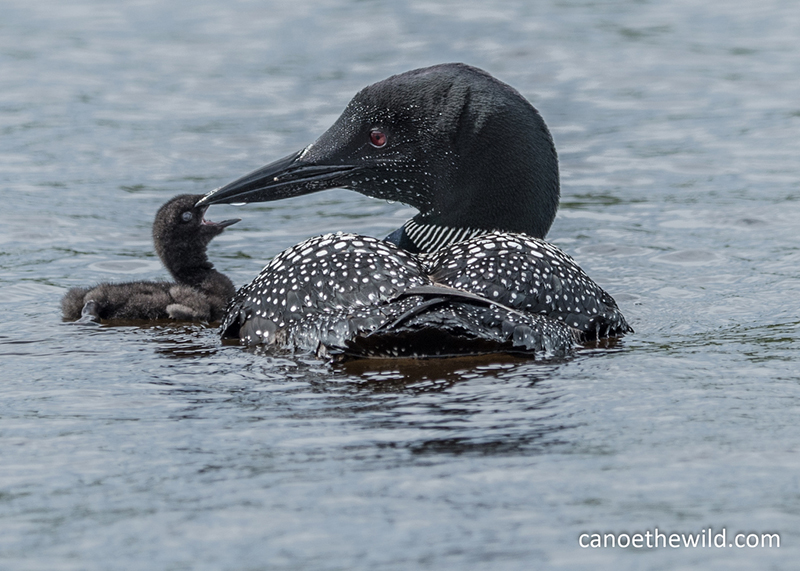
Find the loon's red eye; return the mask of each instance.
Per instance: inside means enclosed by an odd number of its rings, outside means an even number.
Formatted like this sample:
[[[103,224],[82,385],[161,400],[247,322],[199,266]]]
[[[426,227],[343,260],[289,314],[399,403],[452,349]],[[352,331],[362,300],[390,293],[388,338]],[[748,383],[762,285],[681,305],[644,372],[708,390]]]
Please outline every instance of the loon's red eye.
[[[381,131],[377,130],[372,130],[370,133],[370,144],[376,148],[380,148],[384,147],[387,143],[387,138],[386,134]]]

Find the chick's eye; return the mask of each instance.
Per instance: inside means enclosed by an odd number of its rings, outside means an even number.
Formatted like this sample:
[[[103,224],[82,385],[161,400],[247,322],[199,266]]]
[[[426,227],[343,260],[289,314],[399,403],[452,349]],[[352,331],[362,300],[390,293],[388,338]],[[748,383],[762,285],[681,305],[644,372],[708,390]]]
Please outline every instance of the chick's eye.
[[[380,148],[384,147],[387,143],[387,138],[386,134],[381,131],[377,130],[372,130],[370,133],[370,144],[376,148]]]
[[[192,220],[193,216],[193,214],[191,211],[187,211],[182,213],[182,219],[184,222],[188,222]]]

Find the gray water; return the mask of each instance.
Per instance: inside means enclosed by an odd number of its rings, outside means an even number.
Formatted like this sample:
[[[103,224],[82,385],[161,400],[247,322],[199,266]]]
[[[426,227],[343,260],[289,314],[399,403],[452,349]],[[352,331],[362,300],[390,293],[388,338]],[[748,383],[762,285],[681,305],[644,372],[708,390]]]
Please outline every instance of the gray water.
[[[142,569],[501,570],[558,569],[794,569],[800,554],[800,303],[800,10],[793,0],[462,2],[354,0],[117,2],[1,0],[0,13],[0,568],[18,570]],[[161,203],[177,193],[202,193],[307,144],[331,124],[357,89],[397,72],[447,61],[465,61],[517,87],[542,113],[554,134],[562,169],[562,208],[548,239],[565,249],[616,299],[637,332],[611,347],[585,348],[566,361],[540,363],[500,357],[448,361],[327,364],[309,358],[258,354],[220,343],[215,329],[196,325],[88,328],[60,322],[59,299],[71,285],[165,277],[150,244],[151,219]],[[335,229],[383,237],[415,212],[410,208],[336,190],[276,203],[210,209],[211,219],[244,218],[211,244],[210,257],[237,284],[247,283],[274,254],[307,237]],[[580,534],[655,532],[665,533],[761,533],[780,533],[780,547],[581,548]]]

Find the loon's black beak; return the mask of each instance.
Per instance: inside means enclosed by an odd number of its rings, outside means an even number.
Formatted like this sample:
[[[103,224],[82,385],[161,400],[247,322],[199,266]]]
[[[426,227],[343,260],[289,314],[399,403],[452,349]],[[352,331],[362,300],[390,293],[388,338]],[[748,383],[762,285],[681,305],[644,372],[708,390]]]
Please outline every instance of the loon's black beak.
[[[196,205],[207,205],[219,203],[244,203],[272,201],[311,193],[347,184],[354,172],[358,167],[354,165],[326,165],[302,160],[308,150],[304,149],[251,172],[232,182],[208,193]]]

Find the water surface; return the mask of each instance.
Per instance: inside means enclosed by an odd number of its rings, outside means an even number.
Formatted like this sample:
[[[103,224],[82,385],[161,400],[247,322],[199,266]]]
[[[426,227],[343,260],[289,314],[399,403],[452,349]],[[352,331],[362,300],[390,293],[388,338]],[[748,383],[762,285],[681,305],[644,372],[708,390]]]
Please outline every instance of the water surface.
[[[800,555],[800,378],[797,356],[800,342],[800,11],[789,1],[409,2],[328,0],[320,2],[28,2],[5,0],[0,19],[0,468],[0,569],[40,569],[791,569]],[[159,205],[175,194],[205,192],[314,140],[335,119],[357,89],[395,73],[444,61],[463,61],[483,68],[519,89],[542,112],[554,135],[562,170],[562,209],[548,238],[571,254],[619,303],[637,333],[609,346],[587,348],[565,362],[535,362],[499,357],[440,362],[360,363],[334,367],[302,356],[287,358],[220,344],[216,330],[200,326],[78,327],[60,322],[59,300],[68,287],[102,281],[164,277],[150,242],[150,224]],[[210,217],[245,219],[212,243],[209,256],[239,285],[248,282],[273,255],[308,236],[337,229],[383,237],[415,212],[411,209],[336,190],[271,204],[211,208]],[[711,527],[716,534],[780,532],[781,548],[581,549],[580,533],[699,532]]]

